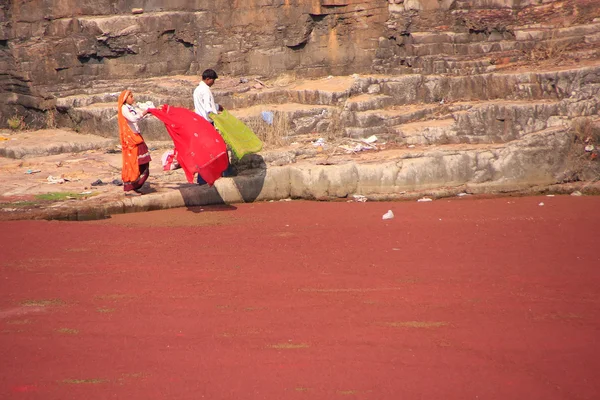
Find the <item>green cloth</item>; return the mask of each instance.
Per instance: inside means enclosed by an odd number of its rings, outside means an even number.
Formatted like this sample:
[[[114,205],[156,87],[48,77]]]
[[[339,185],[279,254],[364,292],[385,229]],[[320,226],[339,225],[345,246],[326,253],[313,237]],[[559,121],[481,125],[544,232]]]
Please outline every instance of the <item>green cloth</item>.
[[[221,113],[217,114],[212,113],[209,115],[225,141],[229,146],[237,158],[240,159],[246,154],[259,152],[262,148],[263,144],[259,138],[254,133],[251,129],[226,110],[223,110]]]

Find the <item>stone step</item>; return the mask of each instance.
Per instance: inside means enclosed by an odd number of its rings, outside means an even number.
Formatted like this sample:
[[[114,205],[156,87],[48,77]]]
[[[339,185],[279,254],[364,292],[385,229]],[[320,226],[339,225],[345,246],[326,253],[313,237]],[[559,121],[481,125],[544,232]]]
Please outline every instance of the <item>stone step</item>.
[[[370,110],[383,109],[392,105],[394,101],[393,97],[385,95],[374,94],[370,94],[361,94],[348,98],[345,103],[343,109],[344,111],[355,112],[365,111]]]
[[[119,138],[119,133],[117,111],[116,101],[108,103],[96,103],[82,107],[73,108],[69,109],[67,113],[74,128],[77,132],[95,135],[108,138]],[[143,135],[146,140],[171,140],[162,122],[154,117],[148,117],[139,122],[140,129]]]
[[[388,127],[382,126],[376,126],[372,127],[347,127],[343,128],[344,136],[352,138],[366,138],[375,134],[378,138],[386,140],[396,140],[396,135]]]
[[[247,108],[229,110],[232,114],[248,124],[267,124],[262,120],[261,112],[269,111],[280,117],[274,120],[280,125],[274,128],[283,129],[287,132],[281,132],[282,135],[291,136],[315,132],[326,132],[332,120],[337,119],[339,108],[328,106],[310,105],[291,103],[284,104],[262,104]],[[79,132],[97,135],[104,137],[118,137],[117,107],[115,102],[108,103],[96,103],[81,107],[68,109],[69,117]],[[145,138],[151,140],[171,140],[162,122],[155,118],[149,117],[142,120],[139,124]],[[143,99],[151,99],[151,97],[143,97]]]
[[[307,80],[300,83],[292,83],[285,87],[279,87],[274,84],[267,84],[263,86],[251,78],[244,80],[245,84],[240,82],[240,78],[224,77],[219,79],[213,90],[214,96],[218,103],[229,109],[247,108],[260,104],[292,103],[318,105],[335,105],[342,104],[353,94],[358,94],[355,85],[358,75],[354,76],[330,77],[313,80]],[[57,99],[57,103],[61,112],[73,107],[82,107],[97,103],[116,102],[120,92],[127,88],[133,90],[138,101],[150,100],[157,104],[168,104],[193,108],[192,93],[198,82],[198,78],[189,76],[165,76],[167,77],[140,79],[136,81],[125,80],[114,82],[102,81],[92,86],[80,87],[70,84],[56,88],[52,93]]]
[[[484,1],[462,0],[457,0],[453,5],[453,9],[463,12],[470,10],[485,10],[489,11],[492,9],[504,9],[512,6],[513,2],[512,0],[488,0]],[[519,7],[525,8],[526,7],[530,7],[534,9],[543,9],[546,3],[538,0],[519,0]]]
[[[402,34],[395,44],[401,47],[384,47],[380,56],[373,65],[381,73],[411,73],[434,74],[439,73],[459,75],[490,72],[496,69],[494,65],[500,60],[510,59],[537,62],[536,58],[565,58],[585,50],[591,53],[600,39],[600,22],[596,19],[592,22],[565,27],[554,24],[543,24],[516,26],[508,26],[504,29],[478,32],[429,31],[418,31]],[[537,54],[532,56],[532,50]],[[600,56],[595,54],[595,59]]]
[[[308,80],[282,88],[274,87],[270,87],[257,91],[250,91],[232,96],[224,101],[220,101],[218,89],[215,93],[215,98],[219,98],[219,102],[229,106],[229,108],[247,108],[257,104],[291,103],[321,105],[339,105],[345,102],[351,95],[356,93],[355,85],[358,75],[354,76],[344,76],[330,77],[313,80]]]
[[[267,87],[261,90],[252,89],[247,86],[237,88],[230,78],[227,88],[214,88],[214,94],[218,102],[230,109],[247,108],[259,104],[293,103],[337,106],[345,103],[349,107],[358,111],[371,108],[401,103],[437,102],[444,98],[454,101],[467,100],[483,100],[491,98],[546,98],[550,95],[557,96],[565,96],[582,87],[579,77],[586,75],[586,83],[600,82],[600,60],[588,63],[580,68],[572,67],[548,71],[524,72],[508,72],[462,76],[430,76],[417,74],[386,77],[374,75],[370,76],[360,75],[326,78],[306,81],[286,87]],[[187,81],[179,77],[165,77],[160,79],[153,78],[137,82],[133,89],[139,99],[149,99],[158,104],[166,103],[192,108],[192,93],[194,86],[190,76]],[[94,103],[115,101],[122,87],[130,82],[97,85],[92,89],[84,88],[77,94],[73,94],[71,89],[56,94],[58,107],[63,110],[73,107],[87,106]],[[575,81],[562,92],[546,93],[545,84],[557,78]],[[490,66],[490,59],[479,59],[462,65],[468,68],[486,68]],[[518,84],[537,84],[537,90],[524,93]],[[452,67],[452,63],[460,62],[448,57],[442,60],[437,60]],[[360,98],[355,96],[366,94],[388,97]],[[450,92],[448,96],[442,96],[442,91]],[[430,59],[433,63],[435,58]]]
[[[423,119],[435,113],[442,105],[415,105],[395,106],[383,109],[356,112],[344,111],[342,114],[342,120],[345,126],[361,128],[367,128],[381,126],[393,126],[411,121]]]
[[[257,124],[264,125],[268,124],[262,119],[261,112],[272,112],[274,117],[273,128],[285,137],[305,134],[310,133],[323,133],[327,131],[334,119],[338,119],[339,108],[325,105],[312,105],[293,103],[287,103],[283,104],[261,104],[246,108],[234,109],[230,110],[232,114],[252,128],[256,128]]]
[[[229,110],[236,116],[254,128],[259,124],[266,124],[260,115],[264,111],[273,112],[277,117],[276,129],[285,137],[309,133],[330,133],[335,124],[347,136],[355,138],[366,137],[374,134],[394,140],[414,144],[435,142],[436,138],[451,143],[482,143],[505,142],[546,127],[558,125],[573,117],[595,115],[600,107],[594,96],[600,89],[600,84],[587,86],[588,94],[580,91],[579,98],[558,100],[517,101],[499,100],[472,102],[462,102],[395,106],[367,111],[349,111],[389,102],[391,96],[369,95],[359,95],[346,102],[344,107],[309,105],[293,103],[277,104],[261,104],[246,108]],[[94,104],[70,109],[68,113],[80,132],[91,133],[106,137],[116,137],[118,131],[115,102]],[[435,130],[430,127],[423,133],[413,132],[405,137],[402,126],[413,122],[417,125],[441,118],[444,114],[455,121],[453,128],[443,132],[431,133]],[[170,140],[161,122],[153,118],[148,118],[140,123],[145,137],[156,140]]]
[[[463,114],[452,114],[457,121],[457,134],[474,141],[479,136],[505,141],[541,128],[546,122],[536,121],[556,117],[570,117],[598,113],[600,91],[600,61],[583,63],[579,68],[557,68],[550,70],[477,74],[468,76],[422,75],[383,76],[375,75],[325,78],[296,83],[288,87],[267,87],[263,90],[235,89],[235,82],[229,81],[230,85],[224,85],[223,92],[214,93],[219,102],[243,120],[258,119],[262,111],[271,111],[286,117],[289,136],[314,132],[330,132],[336,129],[343,135],[359,137],[376,133],[397,137],[397,130],[388,127],[430,118],[441,118],[436,113],[455,113],[462,110]],[[116,119],[116,98],[119,92],[113,90],[124,83],[115,82],[113,86],[103,85],[104,92],[97,89],[77,95],[71,94],[57,98],[58,125],[106,137],[116,137],[118,131]],[[134,92],[138,101],[153,101],[156,105],[169,104],[193,109],[189,87],[182,91],[179,87],[184,80],[165,78],[161,80],[142,80]],[[151,139],[169,140],[163,124],[153,118],[142,121],[143,134]],[[518,106],[500,106],[501,98],[513,102],[526,102]],[[533,128],[523,121],[533,118]],[[562,102],[558,105],[548,106],[547,102]],[[495,102],[492,106],[482,106],[486,102]],[[464,102],[474,103],[467,107]]]
[[[365,195],[378,194],[384,199],[386,194],[393,197],[403,193],[417,190],[424,191],[432,189],[462,187],[471,193],[476,193],[485,185],[489,189],[490,185],[501,191],[559,182],[565,166],[561,154],[565,154],[570,145],[569,135],[561,128],[551,128],[508,143],[498,144],[450,144],[427,146],[420,146],[378,153],[377,163],[368,163],[368,155],[356,154],[354,162],[336,162],[336,156],[328,158],[334,166],[295,164],[289,166],[289,171],[293,197],[306,198],[344,197],[352,193]],[[340,186],[338,182],[345,182],[345,186]],[[269,185],[268,189],[273,189],[274,185]]]
[[[426,145],[439,144],[460,143],[456,138],[455,123],[455,119],[442,119],[438,120],[431,120],[408,123],[392,127],[393,132],[397,135],[397,141],[411,145]]]
[[[554,27],[538,28],[533,27],[519,28],[517,27],[512,29],[515,41],[540,41],[576,37],[585,37],[589,35],[594,35],[600,33],[600,22],[591,22],[593,23],[558,28]]]
[[[582,116],[592,116],[598,112],[599,106],[594,96],[587,98],[575,99],[523,101],[496,100],[473,102],[461,102],[437,104],[395,106],[385,109],[351,113],[343,111],[342,116],[344,124],[353,137],[364,137],[359,132],[369,127],[365,132],[370,134],[379,127],[384,133],[397,133],[400,125],[414,122],[418,124],[427,123],[428,119],[433,120],[443,118],[452,118],[455,122],[455,131],[457,136],[474,137],[481,137],[475,140],[456,140],[452,142],[504,142],[547,127],[562,124],[569,119]],[[390,130],[385,127],[395,127]]]
[[[110,92],[106,93],[84,94],[61,97],[56,99],[56,107],[59,112],[67,112],[71,109],[100,106],[112,105],[115,109],[120,92]],[[161,93],[146,92],[142,90],[136,90],[134,93],[136,101],[141,102],[151,101],[158,106],[164,104],[182,106],[189,108],[193,108],[193,100],[179,97],[166,96]]]
[[[447,55],[451,56],[478,57],[489,54],[514,50],[530,46],[524,46],[523,43],[512,41],[502,41],[498,42],[480,42],[464,44],[460,43],[434,43],[414,44],[406,47],[406,57],[446,56]],[[534,41],[529,42],[533,47]],[[582,40],[579,37],[575,40]]]
[[[557,101],[531,102],[518,102],[501,101],[479,104],[475,105],[467,110],[455,112],[452,116],[455,122],[454,129],[458,142],[485,142],[489,143],[506,142],[519,138],[527,134],[545,129],[549,127],[562,126],[568,118],[565,104]]]
[[[558,64],[564,64],[568,63],[575,66],[579,60],[600,60],[600,52],[596,45],[600,40],[600,35],[595,34],[584,38],[579,41],[570,43],[560,40],[554,41],[552,45],[547,42],[541,46],[535,41],[520,44],[510,49],[507,45],[505,50],[488,52],[474,55],[438,54],[419,56],[397,56],[390,58],[394,61],[384,60],[375,60],[373,69],[379,73],[400,75],[409,74],[417,74],[430,75],[441,74],[463,76],[496,72],[517,62],[535,64],[542,62]]]
[[[430,57],[403,57],[401,61],[387,65],[375,62],[374,70],[381,74],[386,74],[394,76],[403,75],[438,75],[442,74],[449,75],[456,75],[483,74],[493,72],[498,68],[495,66],[496,58],[489,57],[464,60],[453,60],[451,56],[442,58],[435,56]],[[498,58],[512,60],[511,55],[504,55]]]
[[[420,75],[404,75],[380,80],[373,77],[372,84],[380,84],[382,94],[393,96],[396,104],[436,103],[442,100],[451,101],[474,101],[498,99],[523,100],[552,99],[562,99],[584,90],[587,85],[600,83],[600,59],[575,67],[536,71],[514,72],[504,72],[466,76]]]
[[[119,143],[118,136],[112,139],[99,137],[95,135],[86,135],[78,134],[72,131],[63,129],[48,129],[14,134],[3,134],[8,140],[0,141],[0,156],[8,158],[19,159],[31,157],[38,157],[66,153],[76,153],[91,150],[104,149],[113,147]]]
[[[438,143],[504,143],[518,139],[528,134],[551,128],[569,126],[573,118],[585,116],[591,117],[597,114],[598,105],[595,103],[579,104],[575,107],[568,101],[515,102],[511,101],[493,101],[489,102],[448,104],[448,118],[423,120],[396,125],[386,131],[388,139],[404,143],[426,145]]]
[[[600,23],[596,22],[586,24],[582,24],[568,27],[558,27],[554,25],[542,26],[515,26],[502,32],[498,31],[492,31],[488,33],[483,33],[475,34],[467,32],[440,31],[436,32],[411,32],[404,44],[410,46],[429,44],[478,44],[503,42],[506,44],[513,42],[541,41],[575,37],[583,37],[600,33]]]
[[[568,152],[570,144],[569,136],[564,132],[553,130],[534,135],[529,135],[515,142],[497,145],[442,145],[425,148],[393,149],[378,152],[376,157],[365,152],[351,156],[321,155],[323,160],[328,160],[327,165],[314,159],[280,166],[264,166],[249,174],[241,174],[233,178],[219,179],[213,188],[195,185],[180,185],[184,178],[181,170],[167,173],[153,172],[151,182],[157,193],[128,200],[110,196],[97,196],[79,206],[71,204],[55,205],[45,218],[80,220],[130,211],[149,211],[157,208],[184,207],[214,204],[277,200],[291,198],[314,199],[351,198],[355,194],[366,196],[371,200],[419,199],[426,195],[432,199],[449,196],[481,193],[526,192],[530,189],[537,193],[543,192],[548,186],[562,181],[565,167],[561,154]],[[86,168],[86,176],[98,177],[97,173],[102,172],[106,165],[118,164],[117,157],[108,159],[95,156],[89,158],[91,168]]]

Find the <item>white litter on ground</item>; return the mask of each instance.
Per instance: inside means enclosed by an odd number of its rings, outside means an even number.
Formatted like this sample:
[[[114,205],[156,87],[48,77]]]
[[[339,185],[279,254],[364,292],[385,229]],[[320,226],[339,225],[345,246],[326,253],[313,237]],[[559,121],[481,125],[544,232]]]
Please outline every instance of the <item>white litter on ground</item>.
[[[354,201],[357,202],[367,202],[367,198],[366,196],[354,194],[353,197]]]
[[[394,214],[393,214],[392,210],[388,210],[382,217],[383,220],[393,219],[394,218]]]

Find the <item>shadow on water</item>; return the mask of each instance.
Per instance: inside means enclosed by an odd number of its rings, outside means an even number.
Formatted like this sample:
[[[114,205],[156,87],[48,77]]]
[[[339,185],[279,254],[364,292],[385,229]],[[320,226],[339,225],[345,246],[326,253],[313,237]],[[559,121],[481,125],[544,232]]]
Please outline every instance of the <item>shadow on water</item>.
[[[234,206],[229,204],[219,204],[215,205],[199,206],[191,207],[187,207],[187,210],[197,214],[207,212],[233,211],[237,210],[237,207]]]
[[[257,154],[249,154],[239,161],[237,165],[239,175],[233,178],[234,182],[242,197],[245,203],[250,203],[255,201],[261,193],[263,188],[267,170],[267,167],[263,157]]]
[[[237,176],[222,179],[217,181],[215,186],[191,184],[183,182],[168,185],[174,190],[163,192],[160,197],[151,196],[158,190],[149,185],[145,185],[141,192],[148,196],[137,197],[145,200],[140,203],[136,204],[126,210],[122,207],[118,210],[109,210],[99,207],[87,207],[79,209],[66,211],[57,210],[52,213],[45,213],[43,218],[53,220],[87,221],[110,218],[111,213],[150,211],[174,207],[181,207],[181,199],[183,199],[183,204],[190,212],[197,213],[201,212],[200,207],[205,211],[234,211],[238,209],[231,203],[250,203],[256,201],[263,189],[267,172],[267,167],[263,157],[257,154],[251,154],[238,161],[235,166],[238,171]]]
[[[229,204],[242,201],[245,203],[250,203],[255,201],[259,196],[263,188],[267,171],[267,167],[263,157],[257,154],[249,154],[242,159],[237,161],[234,165],[237,170],[237,175],[230,178],[223,178],[231,182],[221,181],[217,181],[214,186],[191,184],[182,184],[178,189],[188,210],[196,213],[200,212],[200,207],[207,211],[206,206],[215,206],[209,211],[233,211],[238,208]]]

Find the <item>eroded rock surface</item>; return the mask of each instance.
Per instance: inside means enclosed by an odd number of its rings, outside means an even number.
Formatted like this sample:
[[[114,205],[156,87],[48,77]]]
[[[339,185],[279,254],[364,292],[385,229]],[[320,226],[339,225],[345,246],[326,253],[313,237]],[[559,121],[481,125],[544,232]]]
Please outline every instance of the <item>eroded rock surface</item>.
[[[20,2],[12,0],[0,7],[0,125],[13,115],[24,115],[30,127],[56,126],[115,140],[117,130],[115,101],[120,90],[131,87],[139,100],[192,108],[191,93],[203,68],[215,68],[221,76],[213,90],[218,101],[247,123],[260,127],[262,111],[272,111],[280,125],[277,133],[285,146],[306,133],[335,139],[377,136],[379,140],[419,150],[395,162],[391,192],[445,185],[484,184],[549,184],[571,176],[594,178],[594,173],[568,172],[575,139],[595,145],[600,95],[600,8],[595,0],[350,0],[145,1],[140,3],[101,1],[81,3],[73,0]],[[162,123],[148,118],[141,126],[149,140],[169,140]],[[583,118],[590,120],[585,132],[575,132],[574,121]],[[362,191],[360,172],[352,172],[356,191]]]

